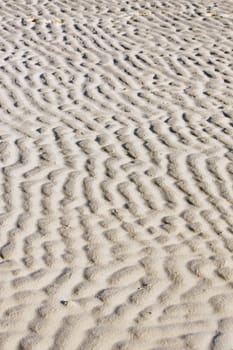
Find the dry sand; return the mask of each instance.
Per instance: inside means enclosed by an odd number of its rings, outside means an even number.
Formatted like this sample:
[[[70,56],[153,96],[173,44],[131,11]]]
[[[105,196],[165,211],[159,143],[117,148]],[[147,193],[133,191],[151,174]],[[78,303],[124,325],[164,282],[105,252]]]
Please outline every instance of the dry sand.
[[[0,6],[0,156],[1,163],[0,240],[0,350],[7,350],[233,350],[233,100],[233,1],[170,0],[166,1],[102,0],[2,0]]]

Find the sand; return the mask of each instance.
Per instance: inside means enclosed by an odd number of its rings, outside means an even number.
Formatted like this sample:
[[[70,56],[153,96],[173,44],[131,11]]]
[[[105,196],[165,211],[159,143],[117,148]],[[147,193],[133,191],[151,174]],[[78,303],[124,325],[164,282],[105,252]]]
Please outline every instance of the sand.
[[[0,6],[0,195],[0,350],[233,350],[233,93],[233,1],[170,0],[166,1],[127,0],[2,0]]]

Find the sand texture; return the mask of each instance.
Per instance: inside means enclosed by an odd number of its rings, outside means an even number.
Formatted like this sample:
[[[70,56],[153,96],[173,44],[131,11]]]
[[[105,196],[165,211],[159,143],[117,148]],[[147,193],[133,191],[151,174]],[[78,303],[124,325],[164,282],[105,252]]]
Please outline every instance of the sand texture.
[[[231,0],[218,1],[192,0],[1,0],[0,5],[0,241],[0,350],[233,350],[233,4]]]

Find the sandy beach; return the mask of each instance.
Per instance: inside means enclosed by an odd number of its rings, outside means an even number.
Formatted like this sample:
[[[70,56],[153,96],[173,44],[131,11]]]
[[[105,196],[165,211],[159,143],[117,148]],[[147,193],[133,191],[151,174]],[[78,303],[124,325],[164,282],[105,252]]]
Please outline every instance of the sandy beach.
[[[233,1],[177,0],[160,1],[154,0],[2,0],[0,4],[0,299],[0,350],[233,350],[233,5]]]

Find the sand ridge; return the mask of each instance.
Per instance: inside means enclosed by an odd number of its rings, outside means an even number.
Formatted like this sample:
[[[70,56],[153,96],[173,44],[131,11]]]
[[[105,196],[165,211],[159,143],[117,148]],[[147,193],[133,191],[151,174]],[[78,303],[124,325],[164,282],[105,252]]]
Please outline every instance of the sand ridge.
[[[0,350],[192,350],[233,350],[232,288],[233,276],[232,254],[233,250],[233,110],[232,31],[233,7],[231,1],[183,0],[156,1],[54,0],[3,0],[0,5],[0,156],[1,165],[0,182]]]

